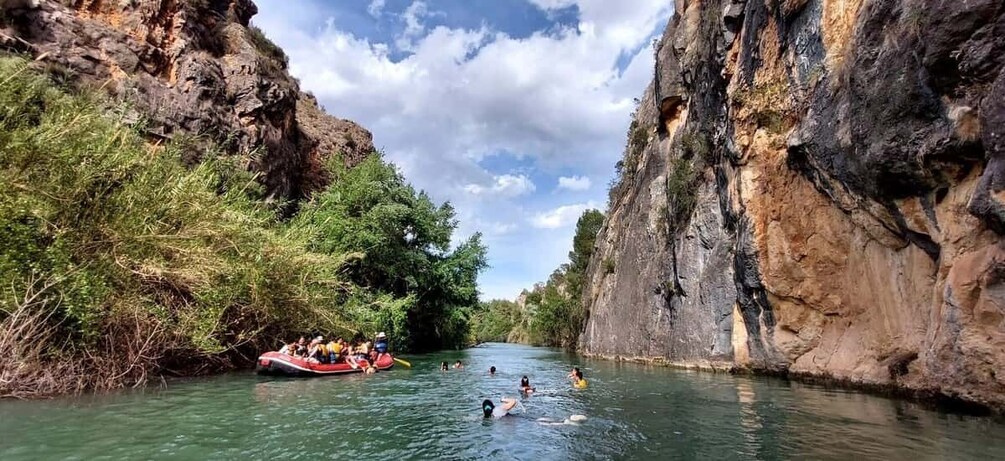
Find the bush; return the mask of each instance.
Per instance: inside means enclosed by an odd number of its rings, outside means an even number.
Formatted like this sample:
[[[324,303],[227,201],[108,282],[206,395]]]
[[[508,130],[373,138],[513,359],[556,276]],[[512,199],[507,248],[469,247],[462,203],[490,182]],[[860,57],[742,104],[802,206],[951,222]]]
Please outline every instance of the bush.
[[[260,28],[252,25],[247,28],[247,33],[248,37],[251,42],[261,54],[265,58],[275,63],[283,70],[288,69],[289,63],[289,58],[283,50],[268,38]]]
[[[450,205],[434,206],[376,156],[362,171],[339,171],[335,189],[288,222],[281,222],[261,197],[255,178],[230,157],[212,153],[200,156],[204,161],[188,169],[181,161],[184,145],[151,146],[131,127],[109,115],[107,102],[92,94],[69,94],[29,70],[24,59],[1,58],[0,63],[0,183],[0,305],[0,340],[23,341],[24,332],[43,332],[34,348],[4,358],[0,395],[25,396],[24,386],[38,385],[39,393],[107,388],[143,382],[150,373],[190,374],[243,365],[260,351],[278,347],[279,341],[312,332],[366,337],[384,329],[403,345],[431,347],[462,342],[467,333],[467,310],[476,304],[475,278],[484,265],[484,250],[477,236],[451,253],[446,251],[454,224]],[[336,218],[343,232],[330,234],[329,217]],[[431,221],[406,221],[401,216],[436,217]],[[77,365],[52,375],[67,360]],[[377,200],[354,200],[348,193],[357,193]],[[401,203],[389,203],[386,196],[395,196]],[[25,294],[37,293],[29,304]]]
[[[691,160],[682,158],[675,158],[670,161],[666,184],[667,205],[666,209],[668,237],[671,237],[677,232],[683,229],[690,218],[697,203],[697,192],[698,172]]]

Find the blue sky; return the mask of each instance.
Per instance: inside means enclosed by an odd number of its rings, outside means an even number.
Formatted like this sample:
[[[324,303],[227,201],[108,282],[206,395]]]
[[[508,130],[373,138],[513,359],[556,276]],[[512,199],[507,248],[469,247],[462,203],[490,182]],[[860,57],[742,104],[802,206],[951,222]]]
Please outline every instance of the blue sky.
[[[374,142],[416,187],[426,190],[435,200],[452,202],[458,214],[457,242],[477,231],[483,232],[491,266],[479,280],[483,299],[516,297],[521,290],[543,280],[567,258],[577,217],[587,208],[604,209],[615,162],[621,157],[630,114],[653,74],[651,40],[660,34],[673,9],[671,0],[335,0],[257,0],[260,12],[252,21],[290,55],[291,71],[301,82],[302,88],[315,94],[328,113],[359,122],[373,132]]]

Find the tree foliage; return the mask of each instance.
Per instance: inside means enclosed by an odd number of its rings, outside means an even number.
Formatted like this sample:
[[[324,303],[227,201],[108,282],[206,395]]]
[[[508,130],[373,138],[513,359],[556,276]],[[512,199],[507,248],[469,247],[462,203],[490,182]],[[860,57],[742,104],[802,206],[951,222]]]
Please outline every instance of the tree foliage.
[[[450,204],[435,205],[425,193],[415,191],[393,167],[375,154],[354,170],[334,166],[332,186],[302,206],[299,213],[284,222],[266,202],[254,177],[231,158],[210,151],[196,167],[183,167],[181,143],[151,145],[115,114],[126,113],[97,96],[69,92],[30,70],[25,60],[0,58],[0,190],[0,324],[7,325],[13,313],[24,307],[23,297],[39,279],[51,281],[31,309],[45,309],[45,315],[28,316],[60,331],[37,360],[115,357],[125,344],[140,340],[156,346],[140,354],[138,370],[186,373],[186,366],[205,371],[207,363],[226,368],[262,350],[279,346],[278,340],[315,332],[354,336],[386,331],[403,347],[422,349],[460,346],[466,341],[470,314],[477,304],[476,276],[486,267],[485,248],[477,234],[451,248],[456,221]],[[135,374],[123,374],[122,381],[138,380]]]
[[[575,348],[586,318],[586,312],[582,302],[582,294],[587,268],[593,253],[596,237],[603,224],[604,214],[597,210],[587,210],[578,219],[572,249],[569,253],[569,262],[556,269],[545,283],[536,285],[533,290],[524,293],[524,307],[497,302],[485,304],[473,323],[477,339],[487,341],[503,337],[510,339],[522,339],[534,344],[571,348]],[[504,328],[508,334],[499,334]]]

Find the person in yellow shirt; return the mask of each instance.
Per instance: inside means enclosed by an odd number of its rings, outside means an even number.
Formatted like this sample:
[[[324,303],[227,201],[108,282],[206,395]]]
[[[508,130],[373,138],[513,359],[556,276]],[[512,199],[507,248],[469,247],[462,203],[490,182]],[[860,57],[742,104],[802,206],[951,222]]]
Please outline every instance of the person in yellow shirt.
[[[329,363],[333,364],[337,363],[341,349],[341,345],[338,341],[334,340],[327,344],[327,348],[329,359]]]
[[[570,373],[569,375],[572,379],[574,387],[580,389],[587,388],[588,383],[583,377],[582,371],[576,366]]]

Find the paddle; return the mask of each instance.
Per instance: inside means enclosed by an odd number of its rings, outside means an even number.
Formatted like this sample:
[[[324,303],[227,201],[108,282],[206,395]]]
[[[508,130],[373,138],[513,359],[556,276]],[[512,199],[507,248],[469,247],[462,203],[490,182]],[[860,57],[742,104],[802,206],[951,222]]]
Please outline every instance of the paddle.
[[[412,365],[407,361],[395,357],[394,360],[395,361],[407,367],[411,368]]]

